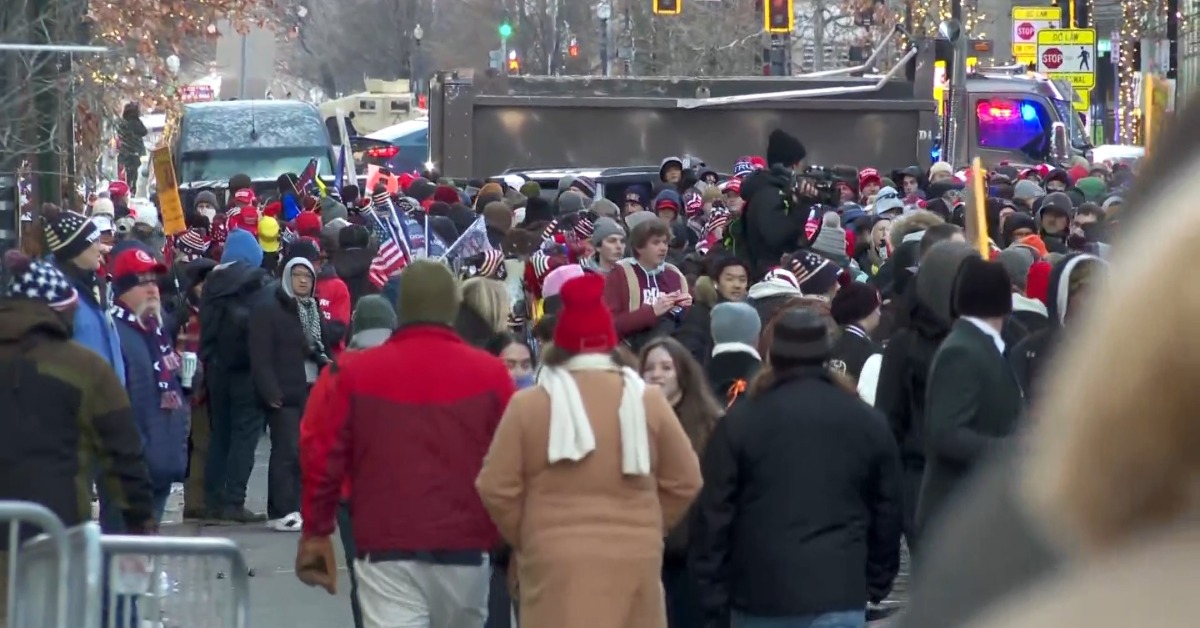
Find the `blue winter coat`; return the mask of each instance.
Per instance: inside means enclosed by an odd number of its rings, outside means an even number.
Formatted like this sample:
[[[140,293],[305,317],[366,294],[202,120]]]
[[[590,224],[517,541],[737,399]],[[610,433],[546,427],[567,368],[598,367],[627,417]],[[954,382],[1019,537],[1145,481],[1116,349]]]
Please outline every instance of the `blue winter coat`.
[[[73,317],[73,339],[98,354],[111,365],[122,383],[126,383],[126,369],[123,359],[121,342],[114,323],[106,308],[98,302],[91,288],[77,281],[73,281],[79,295],[78,306]],[[107,289],[104,285],[99,289]]]
[[[118,319],[115,323],[123,351],[126,375],[125,385],[142,442],[144,453],[152,484],[159,489],[170,487],[171,483],[183,481],[188,464],[188,438],[190,430],[190,418],[189,405],[177,381],[172,378],[172,383],[183,402],[182,407],[176,410],[161,409],[161,397],[156,370],[157,353],[156,340],[148,334]]]

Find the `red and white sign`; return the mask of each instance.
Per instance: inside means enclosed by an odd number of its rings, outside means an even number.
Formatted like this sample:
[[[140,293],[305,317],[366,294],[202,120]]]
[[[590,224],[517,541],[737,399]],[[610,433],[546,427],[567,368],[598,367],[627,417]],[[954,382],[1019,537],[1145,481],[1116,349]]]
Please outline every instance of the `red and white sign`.
[[[1042,52],[1041,59],[1044,66],[1051,70],[1059,69],[1063,63],[1063,52],[1058,48],[1048,48]]]
[[[1034,63],[1037,53],[1037,35],[1040,30],[1059,28],[1062,16],[1062,8],[1054,6],[1024,7],[1017,6],[1012,8],[1011,13],[1012,35],[1012,48],[1013,56],[1021,63]]]
[[[212,86],[200,84],[184,85],[180,89],[180,98],[184,103],[202,102],[206,102],[214,100],[215,96]]]

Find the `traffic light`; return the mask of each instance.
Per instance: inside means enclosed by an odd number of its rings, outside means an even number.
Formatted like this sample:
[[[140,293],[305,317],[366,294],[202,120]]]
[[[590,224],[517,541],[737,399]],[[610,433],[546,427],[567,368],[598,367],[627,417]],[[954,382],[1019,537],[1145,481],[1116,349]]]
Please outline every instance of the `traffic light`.
[[[502,22],[498,29],[499,35],[501,39],[508,39],[512,34],[513,30],[511,25],[507,22]]]
[[[655,15],[680,15],[682,8],[682,0],[653,0],[653,11]]]
[[[768,0],[764,5],[764,29],[770,34],[791,34],[795,28],[794,7],[793,0]]]
[[[508,74],[519,74],[520,70],[520,62],[518,58],[516,50],[511,50],[508,52],[507,67]]]
[[[571,38],[568,49],[568,53],[570,57],[579,57],[579,46],[576,38]]]

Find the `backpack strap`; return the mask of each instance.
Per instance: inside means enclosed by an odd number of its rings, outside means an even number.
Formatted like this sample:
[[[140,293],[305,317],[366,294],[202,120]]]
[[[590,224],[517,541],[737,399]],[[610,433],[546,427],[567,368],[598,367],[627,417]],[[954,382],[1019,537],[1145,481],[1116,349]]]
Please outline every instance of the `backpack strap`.
[[[627,280],[629,295],[629,312],[633,312],[642,306],[642,298],[640,284],[636,273],[631,264],[623,263],[618,263],[623,271]]]

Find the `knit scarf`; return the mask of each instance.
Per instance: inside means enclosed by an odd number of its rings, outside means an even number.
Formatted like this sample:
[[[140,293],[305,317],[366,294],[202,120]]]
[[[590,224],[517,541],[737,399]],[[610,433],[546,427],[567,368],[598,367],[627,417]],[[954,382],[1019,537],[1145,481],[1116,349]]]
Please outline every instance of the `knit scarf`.
[[[324,354],[325,350],[321,337],[321,324],[322,318],[316,298],[311,297],[297,297],[296,301],[301,324],[308,339],[317,352]]]
[[[181,360],[171,340],[162,328],[158,317],[150,316],[142,320],[120,302],[116,302],[109,308],[110,315],[116,320],[124,322],[139,332],[155,352],[155,368],[160,394],[160,409],[173,410],[183,407],[183,400],[175,381],[177,373],[181,366]]]

